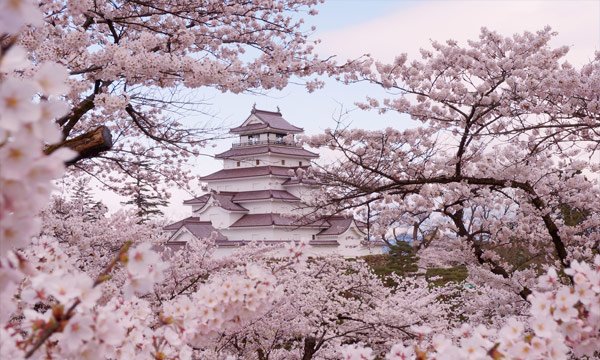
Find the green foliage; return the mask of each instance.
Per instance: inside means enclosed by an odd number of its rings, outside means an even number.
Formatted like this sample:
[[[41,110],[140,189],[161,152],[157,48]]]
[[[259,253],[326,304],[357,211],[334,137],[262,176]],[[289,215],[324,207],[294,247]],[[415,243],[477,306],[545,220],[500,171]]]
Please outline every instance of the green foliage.
[[[515,239],[512,242],[502,246],[494,246],[493,251],[514,270],[521,270],[525,268],[531,268],[537,270],[541,276],[545,265],[550,265],[554,258],[552,247],[547,245],[539,245],[539,248],[536,253],[532,253],[529,249],[528,245],[521,240]],[[482,248],[486,249],[491,246],[482,245]]]
[[[164,215],[160,207],[164,207],[168,205],[168,202],[161,197],[156,191],[154,191],[147,178],[147,176],[138,167],[131,175],[134,180],[133,185],[132,183],[129,197],[131,198],[127,201],[121,203],[124,205],[133,205],[136,210],[136,214],[138,218],[138,224],[145,223],[154,217]]]
[[[394,286],[398,285],[387,276],[395,274],[401,277],[406,276],[417,276],[418,267],[417,264],[418,258],[414,249],[409,243],[399,241],[397,244],[391,247],[389,253],[385,254],[364,256],[363,258],[372,269],[374,273],[382,278],[387,286]],[[449,268],[435,268],[427,269],[425,275],[430,284],[434,286],[442,286],[451,282],[459,283],[464,281],[468,277],[468,272],[466,266],[457,266]]]
[[[418,269],[417,263],[418,259],[414,250],[410,244],[406,242],[398,242],[397,244],[391,247],[389,253],[377,255],[369,255],[362,258],[372,267],[375,274],[384,277],[393,273],[399,276],[403,276],[415,273]]]
[[[465,281],[468,276],[468,269],[463,265],[447,268],[433,268],[427,269],[425,274],[426,278],[431,285],[436,286],[443,286],[451,282],[458,283]]]
[[[565,225],[570,226],[575,226],[579,224],[586,219],[589,215],[588,211],[583,211],[572,207],[566,204],[560,204],[560,211],[564,221]]]
[[[90,178],[84,177],[79,177],[73,184],[71,199],[71,211],[76,215],[82,216],[88,221],[96,221],[105,215],[108,209],[101,201],[95,201],[90,184]]]

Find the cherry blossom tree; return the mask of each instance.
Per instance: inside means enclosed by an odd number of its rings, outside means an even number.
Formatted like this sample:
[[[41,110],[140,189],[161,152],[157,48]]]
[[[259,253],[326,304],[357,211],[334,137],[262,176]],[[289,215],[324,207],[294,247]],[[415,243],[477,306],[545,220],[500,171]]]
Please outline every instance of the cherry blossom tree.
[[[314,169],[325,188],[317,204],[328,213],[356,209],[369,222],[374,236],[386,237],[393,228],[415,226],[438,235],[418,245],[422,261],[452,262],[473,265],[472,280],[479,284],[495,281],[498,286],[519,294],[524,300],[530,295],[538,265],[552,264],[564,269],[575,259],[591,259],[600,244],[600,187],[598,182],[600,133],[600,98],[597,91],[600,77],[600,55],[579,69],[562,60],[568,49],[564,47],[553,48],[548,44],[554,34],[548,28],[535,33],[522,33],[507,38],[483,28],[479,39],[462,46],[452,40],[444,44],[433,41],[433,51],[421,50],[422,61],[408,61],[406,55],[398,56],[392,64],[375,62],[372,67],[347,77],[347,81],[365,80],[387,89],[397,96],[381,100],[370,98],[360,107],[404,114],[420,125],[403,131],[390,128],[383,131],[369,131],[339,127],[306,140],[313,146],[325,146],[339,151],[342,160]],[[527,254],[529,262],[514,263],[502,255],[516,252]],[[567,212],[577,213],[577,221],[566,219]]]
[[[600,305],[600,255],[596,255],[592,264],[573,261],[566,273],[573,278],[574,287],[560,285],[559,277],[554,269],[539,278],[539,288],[544,290],[530,295],[531,306],[529,318],[525,322],[510,317],[501,328],[490,328],[482,325],[474,327],[466,323],[455,331],[453,336],[438,334],[431,336],[431,329],[421,329],[421,335],[417,342],[409,345],[401,343],[395,344],[384,357],[389,360],[420,359],[504,359],[541,359],[596,358],[600,353]],[[371,348],[358,344],[340,347],[341,358],[346,360],[363,359],[374,359],[376,354]]]
[[[161,225],[157,223],[139,224],[139,219],[133,211],[121,210],[109,215],[104,212],[93,212],[92,208],[87,209],[90,211],[81,212],[82,207],[77,197],[70,200],[56,196],[51,199],[50,206],[41,212],[42,227],[39,236],[56,239],[60,245],[63,252],[71,258],[73,263],[81,270],[91,275],[96,275],[104,270],[104,266],[116,256],[124,243],[129,242],[136,244],[144,242],[155,244],[161,241]]]
[[[452,320],[448,315],[451,304],[440,303],[439,298],[454,293],[450,287],[430,288],[423,278],[415,279],[394,277],[398,285],[387,287],[382,279],[374,275],[370,268],[363,261],[351,261],[334,258],[309,259],[303,266],[290,267],[276,271],[279,295],[264,314],[258,314],[248,325],[233,331],[227,331],[205,351],[208,357],[217,357],[219,353],[227,353],[242,358],[275,359],[317,359],[336,358],[340,344],[360,342],[384,352],[393,344],[392,339],[404,339],[408,341],[418,336],[412,329],[427,324],[438,331],[445,331],[451,328]]]
[[[544,164],[562,160],[566,165],[560,172],[550,172],[531,186],[537,197],[512,184],[527,181],[516,176],[512,165],[504,169],[516,179],[504,179],[506,203],[483,216],[473,209],[460,215],[476,218],[470,225],[496,229],[483,239],[455,236],[460,227],[443,227],[446,213],[440,212],[439,230],[452,246],[479,241],[482,248],[502,234],[521,242],[527,232],[518,221],[527,221],[543,243],[553,238],[549,224],[555,224],[568,252],[564,259],[557,251],[558,271],[550,269],[534,283],[529,284],[529,316],[522,314],[487,327],[474,320],[468,306],[458,308],[447,288],[433,288],[422,279],[392,277],[396,286],[389,288],[360,260],[326,259],[305,259],[305,244],[287,243],[287,255],[277,259],[268,255],[269,249],[249,245],[235,259],[211,259],[211,239],[190,243],[178,251],[159,253],[140,225],[122,215],[88,219],[85,212],[63,211],[75,205],[56,200],[41,218],[36,214],[49,203],[53,180],[63,175],[64,163],[79,155],[63,148],[51,152],[43,150],[62,140],[60,131],[54,120],[69,112],[59,96],[68,90],[66,68],[51,62],[33,63],[24,61],[26,50],[14,41],[28,25],[42,26],[41,8],[29,1],[0,1],[0,30],[3,34],[0,54],[0,270],[0,358],[125,359],[139,358],[170,359],[257,357],[276,359],[325,358],[368,359],[384,355],[387,359],[426,358],[438,359],[477,358],[563,359],[599,356],[600,348],[600,255],[581,262],[592,250],[588,242],[597,236],[596,210],[577,197],[579,193],[591,200],[596,186],[587,166],[579,166],[561,151],[565,138],[543,149],[553,151]],[[463,171],[450,177],[466,177],[457,186],[430,193],[429,197],[411,199],[415,193],[406,193],[406,205],[418,200],[436,202],[447,212],[460,211],[462,203],[446,206],[447,197],[471,194],[464,186],[487,185],[469,182],[490,169],[465,163]],[[457,294],[477,308],[487,299],[497,299],[503,288],[479,288],[473,293]],[[537,212],[521,207],[539,204],[538,198],[545,202]],[[388,193],[391,210],[402,205]],[[450,330],[455,320],[468,321],[454,331]],[[97,258],[90,257],[89,243],[101,255]],[[580,91],[578,96],[598,96],[594,91]],[[481,199],[478,206],[488,208],[494,203]],[[507,224],[505,232],[494,226],[495,222]],[[476,188],[475,194],[485,193],[485,188]],[[457,309],[458,319],[449,316]],[[533,178],[541,173],[531,170]]]
[[[203,109],[197,91],[192,95],[187,89],[213,88],[223,92],[235,93],[284,88],[291,78],[303,78],[309,90],[322,85],[321,81],[311,75],[336,74],[354,66],[350,63],[337,65],[332,58],[321,59],[313,52],[314,42],[308,38],[314,29],[304,25],[303,15],[314,15],[319,0],[273,0],[224,2],[220,0],[186,1],[68,1],[44,0],[39,2],[44,21],[17,38],[5,37],[3,43],[16,41],[26,49],[30,59],[41,66],[41,76],[48,82],[68,74],[70,89],[66,97],[69,111],[56,120],[62,131],[61,142],[46,149],[48,153],[62,147],[74,148],[80,155],[69,162],[82,171],[97,177],[107,185],[119,189],[136,164],[140,164],[172,185],[185,186],[191,175],[183,167],[188,157],[200,154],[206,142],[218,133],[218,124],[198,120],[193,124],[183,118]],[[52,62],[62,65],[59,69]]]

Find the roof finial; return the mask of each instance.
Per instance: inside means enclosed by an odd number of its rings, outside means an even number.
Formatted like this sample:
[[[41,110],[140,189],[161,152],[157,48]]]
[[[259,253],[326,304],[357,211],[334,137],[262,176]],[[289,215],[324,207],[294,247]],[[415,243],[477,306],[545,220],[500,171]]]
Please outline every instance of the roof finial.
[[[256,102],[254,102],[251,113],[254,113],[256,110]]]
[[[279,106],[275,107],[277,108],[277,112],[280,113],[281,113]]]

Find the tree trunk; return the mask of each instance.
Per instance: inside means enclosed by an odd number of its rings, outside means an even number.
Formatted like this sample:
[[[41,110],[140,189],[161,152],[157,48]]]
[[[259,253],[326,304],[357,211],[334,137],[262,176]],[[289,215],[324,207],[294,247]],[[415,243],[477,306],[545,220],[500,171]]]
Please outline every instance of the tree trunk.
[[[102,152],[106,151],[112,148],[112,136],[109,129],[105,126],[99,126],[99,127],[91,131],[85,133],[74,138],[46,147],[44,151],[46,155],[49,155],[60,148],[66,147],[77,152],[79,156],[65,163],[68,165],[72,165],[81,160],[87,158],[91,158],[96,156]]]
[[[306,337],[304,343],[304,348],[302,360],[310,360],[314,357],[313,356],[317,349],[316,348],[316,339],[313,337]]]

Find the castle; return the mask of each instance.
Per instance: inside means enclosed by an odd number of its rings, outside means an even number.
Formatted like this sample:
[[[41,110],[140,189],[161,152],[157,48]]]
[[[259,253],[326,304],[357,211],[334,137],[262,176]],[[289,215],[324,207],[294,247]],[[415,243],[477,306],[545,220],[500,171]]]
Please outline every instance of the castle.
[[[211,238],[217,247],[215,256],[228,255],[241,246],[253,242],[272,244],[294,241],[304,241],[311,245],[307,251],[309,255],[316,256],[334,254],[350,257],[381,252],[381,243],[367,241],[366,228],[353,218],[339,215],[308,221],[302,217],[313,210],[304,203],[318,187],[316,180],[303,175],[310,162],[316,160],[320,155],[305,149],[294,141],[295,136],[304,130],[291,124],[283,118],[280,112],[265,111],[253,108],[250,115],[240,126],[230,129],[230,133],[239,136],[239,141],[228,150],[214,156],[223,160],[223,169],[201,178],[207,185],[208,193],[199,197],[184,201],[184,205],[191,206],[191,216],[163,228],[171,234],[166,245],[172,247],[180,247],[193,238],[202,239]]]

